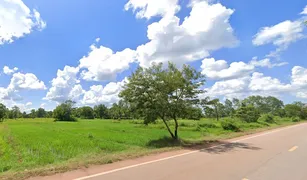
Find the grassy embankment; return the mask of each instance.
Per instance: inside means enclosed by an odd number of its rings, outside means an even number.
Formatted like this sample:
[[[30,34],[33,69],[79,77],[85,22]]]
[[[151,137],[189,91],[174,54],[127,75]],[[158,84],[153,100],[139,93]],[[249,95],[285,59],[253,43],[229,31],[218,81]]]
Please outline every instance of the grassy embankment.
[[[181,143],[172,143],[168,140],[169,135],[162,122],[146,126],[142,124],[142,121],[134,120],[124,120],[120,121],[110,120],[80,120],[77,122],[55,122],[51,119],[46,119],[24,120],[21,119],[17,120],[8,120],[0,124],[0,179],[8,178],[17,179],[25,178],[30,176],[43,175],[67,171],[91,164],[100,164],[109,163],[127,158],[135,157],[152,153],[182,148],[197,144],[201,144],[205,142],[230,138],[253,132],[287,125],[294,124],[291,120],[283,119],[277,120],[277,123],[271,124],[262,122],[258,123],[247,123],[239,122],[240,132],[227,131],[222,128],[221,123],[214,120],[204,119],[200,121],[181,120],[180,123],[179,135],[181,139]]]

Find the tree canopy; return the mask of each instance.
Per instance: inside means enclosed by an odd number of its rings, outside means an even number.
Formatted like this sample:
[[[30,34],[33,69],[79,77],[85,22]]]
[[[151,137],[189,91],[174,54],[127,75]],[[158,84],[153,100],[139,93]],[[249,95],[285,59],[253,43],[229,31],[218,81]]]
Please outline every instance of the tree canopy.
[[[198,95],[204,92],[199,88],[205,83],[205,79],[202,74],[191,67],[186,65],[179,69],[173,64],[169,63],[167,68],[163,68],[163,63],[155,64],[148,68],[138,68],[128,79],[128,83],[124,86],[124,90],[120,94],[120,96],[140,113],[144,117],[145,123],[153,122],[161,118],[173,139],[178,139],[178,123],[177,119],[182,116],[193,106],[197,105],[199,102]],[[176,126],[172,132],[168,124],[168,120],[173,120]]]

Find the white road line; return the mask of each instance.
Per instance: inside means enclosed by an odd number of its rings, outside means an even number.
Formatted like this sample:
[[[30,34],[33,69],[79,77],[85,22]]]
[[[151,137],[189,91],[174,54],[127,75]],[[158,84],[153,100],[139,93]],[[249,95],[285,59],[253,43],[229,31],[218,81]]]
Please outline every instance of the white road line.
[[[92,175],[79,178],[73,180],[83,180],[91,178],[108,174],[124,170],[136,167],[154,163],[171,159],[187,155],[192,154],[208,149],[210,149],[222,146],[227,144],[223,143],[225,144],[221,144],[214,146],[202,149],[189,152],[181,154],[168,157],[155,160],[137,164],[120,168],[104,172]],[[267,135],[271,134],[288,129],[303,125],[307,125],[305,124],[300,124],[296,125],[283,128],[260,134],[254,136],[248,137],[233,141],[229,142],[230,143],[235,143],[240,142],[251,139]]]

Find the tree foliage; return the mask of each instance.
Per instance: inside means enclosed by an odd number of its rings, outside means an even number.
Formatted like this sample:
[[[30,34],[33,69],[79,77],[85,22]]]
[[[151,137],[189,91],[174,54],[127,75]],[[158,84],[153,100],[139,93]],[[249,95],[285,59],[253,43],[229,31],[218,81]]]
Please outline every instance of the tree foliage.
[[[67,101],[66,101],[58,106],[57,106],[53,112],[53,116],[55,119],[55,121],[76,121],[76,119],[77,118],[73,117],[72,113],[73,107],[75,103],[75,102],[69,100]]]
[[[240,118],[241,120],[249,123],[252,122],[257,122],[257,121],[260,117],[261,114],[259,112],[253,105],[245,105],[243,102],[243,105],[238,109],[236,113],[236,117]]]
[[[94,119],[95,117],[94,111],[93,108],[89,107],[90,106],[87,106],[79,108],[80,113],[80,117],[84,119]]]
[[[7,109],[5,105],[0,103],[0,122],[3,122],[4,118],[6,117]]]
[[[190,107],[199,103],[198,95],[204,91],[198,89],[205,83],[204,76],[191,67],[186,65],[184,65],[180,71],[173,63],[169,63],[167,68],[163,68],[162,62],[159,64],[155,64],[148,68],[139,68],[129,77],[128,82],[124,87],[124,90],[119,94],[123,99],[137,109],[138,112],[142,114],[146,123],[150,123],[156,121],[159,117],[163,121],[172,138],[177,139],[178,137],[178,118],[183,116],[188,111]],[[168,120],[174,120],[175,127],[173,131],[170,128],[168,124]]]

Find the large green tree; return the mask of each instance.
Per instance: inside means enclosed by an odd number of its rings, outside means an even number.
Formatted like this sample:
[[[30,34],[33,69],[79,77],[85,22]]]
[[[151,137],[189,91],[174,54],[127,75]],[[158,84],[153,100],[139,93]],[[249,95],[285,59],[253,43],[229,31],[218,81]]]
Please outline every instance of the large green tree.
[[[185,65],[180,69],[176,68],[175,64],[169,63],[167,68],[164,68],[162,63],[158,64],[155,64],[148,68],[138,68],[128,79],[128,83],[123,87],[123,91],[119,94],[125,101],[129,103],[138,110],[138,112],[142,114],[147,124],[161,118],[173,139],[178,139],[178,118],[183,116],[189,109],[192,106],[199,103],[198,95],[203,92],[200,88],[205,82],[204,76],[199,72],[189,66]],[[169,120],[173,120],[175,125],[174,130],[172,130],[168,123]]]

